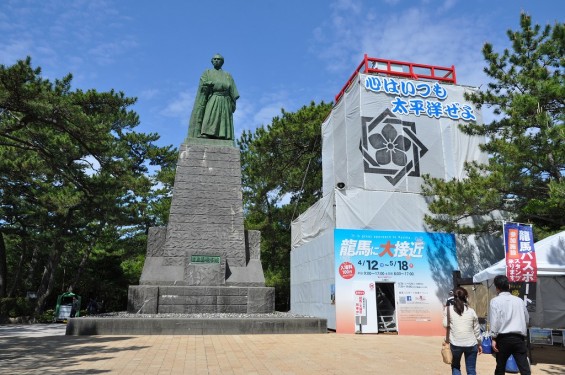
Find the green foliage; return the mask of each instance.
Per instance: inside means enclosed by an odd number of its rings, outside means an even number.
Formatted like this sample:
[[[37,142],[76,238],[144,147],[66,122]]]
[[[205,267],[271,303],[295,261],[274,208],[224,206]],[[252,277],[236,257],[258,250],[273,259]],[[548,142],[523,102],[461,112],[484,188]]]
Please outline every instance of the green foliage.
[[[265,270],[265,283],[267,287],[271,287],[275,288],[275,311],[288,311],[290,307],[290,277],[288,268],[288,264],[286,264],[286,268],[281,267],[280,269],[276,270]]]
[[[41,314],[36,315],[36,322],[39,323],[52,323],[54,319],[54,309],[46,309],[48,310],[44,310]]]
[[[289,305],[291,222],[322,196],[321,135],[321,124],[331,111],[332,105],[323,103],[318,104],[312,103],[292,113],[282,110],[281,115],[273,119],[270,125],[257,128],[254,133],[245,131],[238,142],[241,152],[244,207],[246,216],[245,223],[247,229],[261,230],[261,257],[267,285],[276,287],[276,307],[278,311],[288,310]]]
[[[116,91],[103,92],[71,90],[72,75],[52,82],[41,77],[39,68],[33,68],[29,58],[9,67],[0,64],[0,242],[0,258],[5,258],[8,272],[0,267],[0,295],[21,295],[28,290],[38,291],[37,312],[54,305],[56,291],[64,291],[70,287],[78,294],[85,296],[107,297],[113,307],[124,309],[128,283],[137,275],[134,265],[145,252],[144,242],[149,227],[166,223],[177,152],[171,147],[157,147],[154,143],[159,137],[155,134],[138,133],[133,130],[140,123],[137,114],[128,109],[136,100]]]
[[[565,75],[565,25],[561,23],[545,26],[533,25],[529,16],[523,13],[520,18],[521,31],[508,30],[508,36],[512,44],[512,50],[505,49],[501,55],[488,43],[483,46],[483,54],[487,64],[484,70],[492,80],[485,90],[466,97],[479,107],[486,106],[492,108],[497,118],[489,124],[464,124],[459,127],[467,134],[485,136],[487,141],[481,149],[491,156],[487,165],[470,164],[466,166],[467,178],[461,181],[444,181],[426,176],[425,194],[434,198],[429,207],[433,215],[427,217],[426,221],[436,229],[464,233],[493,233],[500,230],[500,222],[496,222],[496,213],[503,213],[504,219],[533,224],[538,237],[542,238],[548,235],[565,229],[565,146]]]
[[[33,305],[27,298],[21,297],[15,298],[0,298],[0,318],[4,318],[8,317],[12,318],[24,316],[33,316]]]
[[[141,254],[138,254],[137,256],[123,260],[120,266],[125,279],[128,280],[128,285],[133,285],[137,284],[140,278],[143,269],[145,257]]]

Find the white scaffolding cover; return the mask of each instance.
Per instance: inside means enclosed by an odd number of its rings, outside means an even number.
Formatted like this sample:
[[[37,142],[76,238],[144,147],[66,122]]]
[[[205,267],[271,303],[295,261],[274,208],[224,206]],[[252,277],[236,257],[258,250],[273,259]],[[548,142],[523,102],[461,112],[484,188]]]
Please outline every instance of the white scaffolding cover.
[[[487,161],[487,155],[479,149],[485,138],[466,135],[458,129],[458,124],[465,121],[452,119],[446,116],[432,117],[422,114],[418,116],[412,113],[403,114],[393,113],[394,102],[400,98],[406,102],[415,98],[424,103],[428,101],[442,104],[443,108],[452,105],[471,108],[478,124],[482,122],[481,112],[464,100],[464,94],[475,89],[460,86],[435,84],[442,89],[445,97],[441,99],[430,97],[425,99],[417,96],[402,97],[368,89],[365,83],[369,75],[359,74],[322,125],[323,198],[297,219],[292,226],[292,249],[307,242],[330,228],[426,231],[423,219],[429,213],[426,198],[421,194],[424,174],[448,180],[464,178],[464,163],[472,161],[482,163]],[[391,156],[396,152],[397,160],[391,157],[386,165],[377,156],[378,147],[374,147],[375,140],[383,142],[380,146],[389,147]],[[422,85],[421,81],[394,78],[396,84]],[[426,82],[423,87],[432,87],[434,83]]]
[[[393,103],[399,96],[367,89],[364,83],[370,75],[359,74],[323,124],[322,129],[323,189],[324,195],[330,194],[339,182],[344,183],[346,188],[362,188],[360,189],[420,193],[422,183],[421,175],[426,174],[448,180],[453,178],[460,179],[464,177],[463,162],[470,161],[486,162],[486,155],[479,150],[479,144],[483,143],[485,138],[465,135],[456,126],[464,120],[455,120],[445,116],[438,118],[421,114],[417,116],[413,113],[403,114],[392,114]],[[402,147],[409,160],[413,158],[414,153],[418,154],[412,168],[403,173],[400,166],[394,164],[394,160],[386,164],[369,167],[372,171],[367,171],[367,158],[376,158],[375,149],[366,139],[371,136],[378,137],[377,133],[384,134],[389,147],[402,138],[409,145]],[[464,98],[464,93],[474,91],[470,88],[451,85],[440,85],[446,94],[446,98],[442,100],[435,98],[401,97],[404,102],[416,98],[424,102],[439,102],[443,105],[471,106]],[[471,108],[478,124],[483,121],[479,109]],[[397,83],[421,84],[421,82],[396,78]],[[382,129],[389,123],[388,132]],[[390,151],[400,154],[398,149]],[[378,121],[380,115],[385,118]]]
[[[335,227],[334,202],[334,195],[333,192],[325,196],[313,205],[305,212],[291,223],[291,247],[293,249],[310,241],[326,232],[326,231]]]
[[[421,194],[391,192],[387,191],[368,191],[361,189],[354,188],[347,190],[336,189],[318,201],[292,223],[292,250],[335,228],[350,229],[369,229],[415,231],[427,231],[423,221],[424,215],[429,213],[425,199]]]
[[[344,94],[322,126],[323,198],[292,223],[291,281],[291,310],[296,313],[313,315],[328,318],[328,328],[335,328],[335,309],[328,300],[334,281],[333,228],[426,232],[424,217],[429,212],[426,198],[422,194],[423,174],[448,180],[465,178],[463,169],[465,161],[486,162],[487,156],[478,149],[484,138],[466,136],[456,127],[463,120],[454,120],[447,116],[432,116],[413,111],[398,113],[395,102],[441,105],[443,109],[468,107],[478,123],[482,122],[481,112],[464,100],[464,93],[474,89],[458,86],[387,77],[378,78],[380,82],[417,90],[408,95],[395,95],[366,86],[368,76],[360,73]],[[416,88],[432,87],[445,95],[427,96]]]

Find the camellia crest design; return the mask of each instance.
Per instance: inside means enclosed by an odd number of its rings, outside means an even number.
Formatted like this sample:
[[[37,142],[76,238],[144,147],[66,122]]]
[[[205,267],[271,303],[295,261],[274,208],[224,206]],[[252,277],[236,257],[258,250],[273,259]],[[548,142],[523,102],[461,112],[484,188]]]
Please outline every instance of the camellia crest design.
[[[421,158],[428,150],[416,136],[416,122],[403,121],[396,117],[390,110],[386,109],[378,117],[362,117],[362,138],[360,142],[360,149],[363,156],[365,173],[382,174],[394,186],[406,176],[420,177],[419,163]]]

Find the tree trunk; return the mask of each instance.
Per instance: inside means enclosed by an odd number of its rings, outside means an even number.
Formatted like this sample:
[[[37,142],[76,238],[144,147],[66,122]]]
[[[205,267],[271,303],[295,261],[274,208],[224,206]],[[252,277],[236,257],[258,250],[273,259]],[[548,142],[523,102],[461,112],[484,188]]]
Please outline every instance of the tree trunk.
[[[12,281],[12,285],[9,291],[8,292],[7,297],[13,297],[18,286],[20,282],[21,277],[25,258],[25,253],[22,251],[20,255],[20,260],[19,258],[18,266],[16,272],[13,276]]]
[[[91,254],[92,250],[95,245],[96,241],[94,239],[98,238],[102,232],[104,227],[106,226],[106,222],[102,221],[97,227],[95,231],[91,235],[92,240],[90,240],[88,246],[87,246],[80,263],[70,284],[71,288],[75,289],[75,287],[78,283]]]
[[[29,262],[29,266],[27,274],[27,281],[28,279],[30,285],[35,285],[32,281],[35,279],[36,269],[41,266],[39,264],[38,266],[39,250],[38,246],[34,246],[30,261]]]
[[[89,256],[91,252],[92,246],[88,246],[84,253],[80,263],[76,270],[75,274],[70,284],[70,288],[74,290],[80,279],[80,277],[84,269],[89,258]]]
[[[7,279],[8,281],[7,272],[7,266],[6,257],[7,259],[6,248],[3,234],[0,230],[0,298],[6,297],[7,285]]]
[[[21,247],[14,248],[14,252],[19,252],[20,255],[17,268],[10,273],[12,273],[11,282],[11,286],[8,292],[8,297],[13,297],[22,289],[18,289],[23,285],[27,285],[22,283],[22,279],[25,272],[25,264],[29,250],[28,245],[32,241],[26,241],[25,237],[21,239],[20,244]],[[35,249],[32,256],[35,256],[37,251]],[[30,273],[29,280],[33,280]],[[31,283],[27,283],[28,286]]]
[[[44,310],[44,304],[46,300],[52,292],[55,280],[55,271],[60,263],[61,255],[63,252],[64,246],[64,242],[58,240],[54,245],[53,251],[45,268],[39,288],[37,292],[37,303],[35,312],[40,315]]]

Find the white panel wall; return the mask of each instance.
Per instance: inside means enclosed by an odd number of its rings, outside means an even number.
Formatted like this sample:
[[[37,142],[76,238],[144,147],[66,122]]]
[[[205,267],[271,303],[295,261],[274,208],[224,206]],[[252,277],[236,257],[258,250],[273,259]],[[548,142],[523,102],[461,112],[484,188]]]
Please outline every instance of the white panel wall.
[[[291,251],[291,311],[292,313],[323,318],[327,319],[327,325],[329,329],[336,329],[335,305],[331,304],[331,286],[335,283],[333,230],[329,230],[315,239]]]

